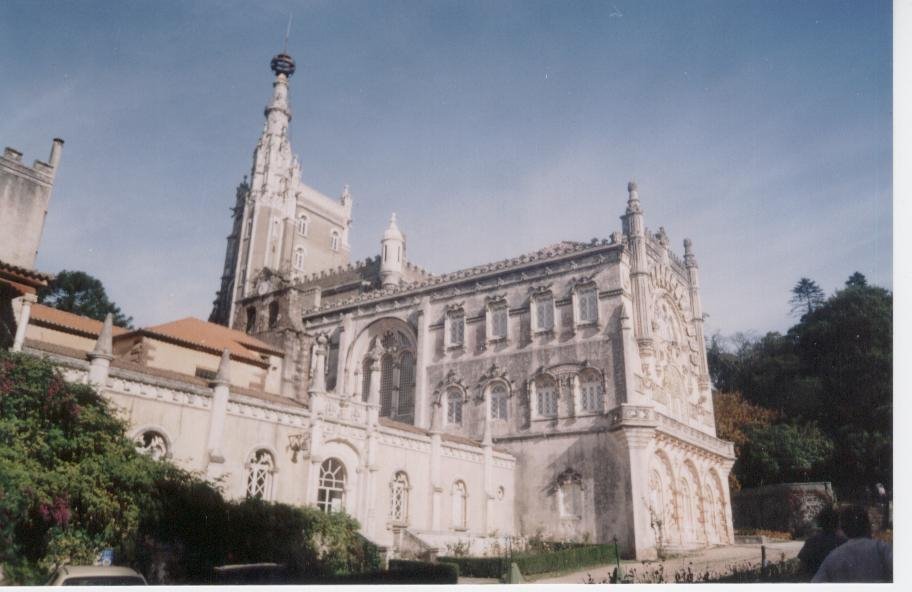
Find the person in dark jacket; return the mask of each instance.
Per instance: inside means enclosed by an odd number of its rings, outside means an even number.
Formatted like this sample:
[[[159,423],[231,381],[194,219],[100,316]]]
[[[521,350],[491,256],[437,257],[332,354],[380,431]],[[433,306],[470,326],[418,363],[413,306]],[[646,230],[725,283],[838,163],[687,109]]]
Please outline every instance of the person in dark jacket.
[[[806,541],[798,555],[805,573],[810,577],[815,574],[826,557],[833,549],[846,542],[847,538],[839,528],[839,515],[832,506],[826,506],[818,514],[816,518],[817,523],[821,530]]]

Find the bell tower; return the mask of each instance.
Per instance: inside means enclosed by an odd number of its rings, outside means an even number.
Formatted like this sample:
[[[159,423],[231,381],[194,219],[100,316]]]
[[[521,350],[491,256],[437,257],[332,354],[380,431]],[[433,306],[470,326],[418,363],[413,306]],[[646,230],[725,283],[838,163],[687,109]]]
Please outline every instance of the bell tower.
[[[232,232],[229,236],[221,285],[215,299],[210,321],[234,327],[238,301],[254,295],[263,295],[277,288],[293,284],[297,278],[348,263],[350,254],[348,239],[351,222],[352,198],[347,186],[338,200],[326,196],[301,182],[301,167],[291,148],[289,130],[292,114],[289,98],[289,80],[296,70],[295,60],[284,51],[271,58],[270,67],[274,75],[272,96],[264,111],[264,127],[254,150],[250,177],[238,187],[233,212]]]

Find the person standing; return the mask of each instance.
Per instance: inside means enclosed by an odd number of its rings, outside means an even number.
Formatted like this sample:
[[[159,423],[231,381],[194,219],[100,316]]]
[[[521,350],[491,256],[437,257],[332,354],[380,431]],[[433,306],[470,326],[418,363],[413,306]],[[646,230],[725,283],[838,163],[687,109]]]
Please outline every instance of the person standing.
[[[833,506],[826,506],[818,514],[816,518],[817,523],[821,530],[807,540],[798,554],[804,572],[810,577],[815,575],[823,561],[832,550],[847,541],[847,538],[839,528],[839,516]]]
[[[888,543],[871,538],[871,525],[866,509],[856,505],[847,507],[840,515],[840,526],[849,540],[829,553],[823,561],[811,582],[893,582],[892,549]]]

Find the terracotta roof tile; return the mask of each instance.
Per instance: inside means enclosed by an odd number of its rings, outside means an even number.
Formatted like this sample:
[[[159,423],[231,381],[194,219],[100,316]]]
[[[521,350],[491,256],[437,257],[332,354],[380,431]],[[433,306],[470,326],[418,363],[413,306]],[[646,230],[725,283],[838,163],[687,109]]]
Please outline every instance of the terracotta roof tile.
[[[65,331],[92,337],[97,337],[100,333],[104,323],[88,317],[60,310],[38,303],[31,305],[30,323],[61,329]],[[128,333],[127,329],[115,326],[112,334],[116,336]]]
[[[235,330],[213,323],[190,317],[175,321],[141,329],[142,333],[166,337],[217,352],[227,349],[236,357],[260,361],[260,354],[264,353],[282,356],[283,352],[264,342],[254,338],[243,332]]]

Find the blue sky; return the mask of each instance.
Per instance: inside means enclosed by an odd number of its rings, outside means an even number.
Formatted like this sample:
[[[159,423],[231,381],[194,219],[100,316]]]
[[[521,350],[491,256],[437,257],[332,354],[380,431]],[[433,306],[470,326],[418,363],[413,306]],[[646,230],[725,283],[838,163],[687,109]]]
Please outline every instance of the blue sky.
[[[648,227],[665,227],[678,254],[685,236],[694,240],[710,332],[787,330],[789,290],[802,275],[813,278],[830,294],[856,269],[875,283],[892,288],[892,23],[890,2],[661,1],[553,2],[132,2],[60,2],[0,0],[0,144],[19,148],[27,161],[46,159],[53,136],[67,140],[37,265],[46,272],[80,268],[102,279],[113,299],[142,326],[190,315],[207,318],[219,279],[235,186],[248,171],[271,87],[270,58],[280,49],[289,11],[294,14],[289,50],[299,65],[291,84],[293,147],[300,157],[305,182],[332,196],[350,183],[354,197],[353,258],[374,256],[390,212],[397,212],[411,259],[437,273],[516,255],[554,242],[605,237],[620,227],[628,178],[637,179]]]

